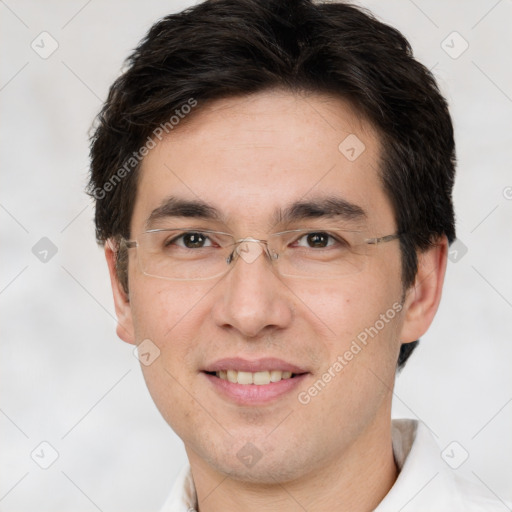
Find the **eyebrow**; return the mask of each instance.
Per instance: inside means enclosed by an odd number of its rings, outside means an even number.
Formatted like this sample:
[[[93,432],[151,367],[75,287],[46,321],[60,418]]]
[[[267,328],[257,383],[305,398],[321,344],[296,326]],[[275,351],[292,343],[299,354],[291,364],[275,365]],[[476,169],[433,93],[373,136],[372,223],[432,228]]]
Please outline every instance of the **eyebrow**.
[[[305,201],[297,201],[281,211],[276,212],[275,219],[277,223],[288,223],[302,220],[320,218],[331,218],[348,221],[362,221],[366,219],[367,215],[363,208],[340,197],[336,196],[329,196]]]
[[[366,212],[359,206],[337,196],[329,196],[303,201],[297,201],[286,207],[275,211],[273,217],[275,224],[285,224],[309,219],[326,218],[332,218],[347,221],[361,221],[367,218]],[[159,221],[170,218],[191,218],[226,222],[225,217],[213,206],[202,200],[189,200],[170,196],[163,200],[161,204],[151,212],[145,223],[146,229],[150,229]]]
[[[177,198],[172,196],[163,200],[161,204],[151,212],[145,223],[147,229],[149,229],[159,221],[171,217],[195,218],[207,220],[219,220],[221,216],[216,208],[201,200],[188,200]]]

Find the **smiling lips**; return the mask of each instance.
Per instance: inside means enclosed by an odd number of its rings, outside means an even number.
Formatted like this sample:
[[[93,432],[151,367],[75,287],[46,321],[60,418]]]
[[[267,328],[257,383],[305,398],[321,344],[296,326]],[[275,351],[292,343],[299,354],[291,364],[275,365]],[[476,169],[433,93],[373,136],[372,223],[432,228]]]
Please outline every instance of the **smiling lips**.
[[[209,365],[205,372],[215,376],[222,380],[237,384],[248,385],[252,384],[257,385],[266,385],[295,377],[308,372],[297,366],[275,358],[264,358],[256,360],[247,360],[240,358],[226,358]]]
[[[263,358],[256,360],[249,360],[238,357],[220,359],[206,367],[203,372],[215,392],[224,398],[241,406],[264,406],[288,395],[298,388],[311,373],[306,369],[276,358]]]

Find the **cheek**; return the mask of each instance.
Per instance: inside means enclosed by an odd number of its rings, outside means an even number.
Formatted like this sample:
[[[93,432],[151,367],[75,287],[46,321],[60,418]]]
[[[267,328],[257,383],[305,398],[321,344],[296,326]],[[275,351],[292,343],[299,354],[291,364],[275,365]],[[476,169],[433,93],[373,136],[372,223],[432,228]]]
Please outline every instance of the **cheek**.
[[[330,281],[319,282],[314,285],[308,282],[301,283],[297,281],[290,287],[299,299],[299,307],[303,309],[304,315],[309,316],[311,322],[316,322],[326,335],[326,339],[330,339],[332,348],[342,349],[345,344],[353,339],[377,322],[382,314],[386,315],[388,310],[392,309],[386,320],[396,318],[396,310],[392,306],[401,299],[401,287],[398,269],[388,269],[379,273],[383,275],[363,274]],[[379,321],[378,327],[382,327]]]
[[[137,342],[148,339],[159,349],[159,358],[150,366],[141,365],[149,388],[158,406],[158,396],[161,389],[168,393],[173,394],[177,391],[176,386],[180,384],[188,387],[194,365],[194,340],[198,331],[204,323],[206,311],[204,306],[212,284],[207,286],[190,283],[171,282],[142,276],[140,282],[134,283],[132,296],[131,294],[133,322]],[[179,382],[173,382],[172,377],[179,377]]]
[[[366,272],[352,277],[327,282],[320,286],[294,289],[302,301],[313,313],[309,317],[319,319],[316,323],[326,334],[321,341],[326,353],[320,375],[330,371],[325,377],[330,382],[318,398],[317,406],[321,409],[330,407],[333,402],[338,404],[337,411],[342,415],[347,411],[359,411],[363,417],[368,411],[376,410],[383,397],[387,395],[392,388],[400,343],[400,332],[402,323],[401,310],[402,288],[400,278],[400,266],[394,259],[390,258]],[[374,402],[372,407],[370,401]]]
[[[200,327],[204,322],[204,301],[213,283],[208,286],[197,286],[191,283],[173,283],[143,276],[133,280],[131,299],[135,331],[138,342],[148,339],[158,347],[159,355],[150,365],[140,364],[149,392],[162,415],[170,425],[183,439],[187,439],[189,425],[206,420],[203,409],[190,398],[197,394],[194,388],[196,381],[194,358],[197,349],[194,345],[194,340]]]
[[[163,348],[168,341],[174,339],[177,333],[181,331],[192,320],[197,318],[201,303],[208,294],[213,285],[197,284],[190,282],[173,282],[137,274],[130,282],[130,299],[135,331],[137,340],[149,338]]]
[[[329,328],[332,334],[320,340],[326,353],[315,381],[309,383],[309,387],[303,389],[300,402],[306,411],[315,411],[316,416],[326,418],[334,425],[345,425],[354,434],[370,422],[386,401],[392,391],[399,348],[399,331],[402,323],[400,297],[401,288],[392,279],[387,282],[362,279],[356,283],[346,280],[310,293],[304,301],[321,319]]]

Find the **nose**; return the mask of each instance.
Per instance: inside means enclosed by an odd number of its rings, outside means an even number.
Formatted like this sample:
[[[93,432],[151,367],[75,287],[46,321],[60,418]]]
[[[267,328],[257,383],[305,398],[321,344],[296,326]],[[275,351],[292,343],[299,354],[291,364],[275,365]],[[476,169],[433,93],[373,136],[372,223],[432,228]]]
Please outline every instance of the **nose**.
[[[241,240],[232,256],[232,267],[221,283],[221,297],[214,305],[213,313],[216,324],[224,328],[229,327],[233,328],[246,338],[255,338],[273,330],[283,329],[290,325],[293,314],[293,308],[289,290],[274,272],[266,250],[266,246],[260,241],[251,238]]]

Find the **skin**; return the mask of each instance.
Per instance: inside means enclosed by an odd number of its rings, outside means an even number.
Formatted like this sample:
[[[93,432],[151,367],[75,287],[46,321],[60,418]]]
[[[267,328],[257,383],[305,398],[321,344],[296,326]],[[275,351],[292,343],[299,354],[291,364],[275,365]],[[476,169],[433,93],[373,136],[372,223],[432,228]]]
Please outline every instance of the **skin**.
[[[349,347],[354,339],[403,297],[399,242],[393,241],[371,248],[365,270],[340,279],[316,280],[277,277],[267,259],[262,257],[249,264],[240,259],[224,277],[205,281],[168,281],[143,275],[137,265],[135,248],[129,251],[129,296],[125,293],[116,276],[112,246],[106,248],[118,320],[118,336],[135,345],[148,338],[160,348],[160,356],[150,366],[141,366],[151,395],[164,418],[184,442],[195,484],[201,512],[238,510],[323,511],[365,511],[374,509],[392,486],[397,476],[391,446],[391,399],[400,344],[418,339],[428,329],[439,304],[446,263],[446,239],[442,240],[421,255],[416,283],[407,291],[403,308],[306,406],[298,402],[296,391],[263,406],[239,406],[221,397],[200,371],[218,358],[239,356],[244,358],[277,357],[307,369],[310,373],[298,391],[307,390]],[[207,226],[242,237],[267,238],[268,233],[310,225],[275,226],[273,211],[300,199],[315,199],[335,194],[366,210],[365,227],[371,237],[394,234],[396,227],[391,204],[384,192],[378,174],[380,147],[378,134],[343,99],[320,95],[272,91],[239,98],[220,99],[201,108],[150,151],[143,161],[131,227],[133,237],[145,230],[145,219],[168,196],[207,201],[221,212],[224,220]],[[337,148],[348,134],[355,134],[367,149],[351,163]],[[249,441],[262,453],[261,459],[250,468],[241,463],[236,454]]]

